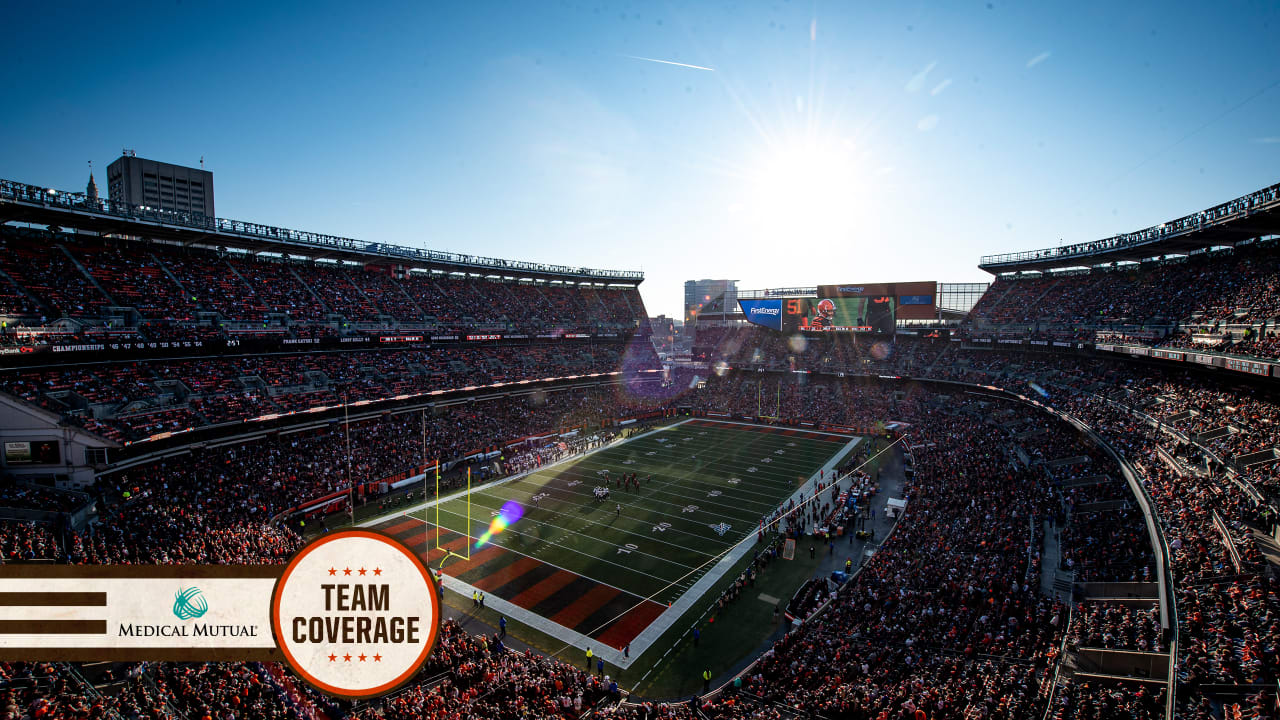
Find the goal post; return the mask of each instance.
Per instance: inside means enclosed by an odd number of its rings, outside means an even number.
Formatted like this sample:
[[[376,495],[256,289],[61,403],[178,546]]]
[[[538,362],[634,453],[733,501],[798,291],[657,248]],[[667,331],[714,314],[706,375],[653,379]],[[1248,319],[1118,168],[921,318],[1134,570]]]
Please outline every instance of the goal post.
[[[472,515],[471,511],[472,507],[471,496],[472,490],[471,471],[468,467],[464,497],[466,508],[466,529],[461,533],[465,540],[463,554],[442,546],[440,538],[446,528],[441,524],[440,515],[441,498],[440,487],[440,463],[438,459],[435,469],[436,488],[435,493],[435,510],[436,514],[435,523],[436,528],[435,539],[435,549],[441,551],[443,554],[440,560],[442,566],[449,557],[454,557],[468,562],[471,558],[472,543],[471,539]]]

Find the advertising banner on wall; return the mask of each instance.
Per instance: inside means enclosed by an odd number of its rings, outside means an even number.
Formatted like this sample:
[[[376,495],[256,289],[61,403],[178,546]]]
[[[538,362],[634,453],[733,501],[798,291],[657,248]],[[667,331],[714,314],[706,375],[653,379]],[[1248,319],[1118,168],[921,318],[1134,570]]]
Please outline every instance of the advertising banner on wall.
[[[768,299],[738,300],[742,312],[748,321],[755,324],[770,328],[776,331],[782,331],[782,298]]]

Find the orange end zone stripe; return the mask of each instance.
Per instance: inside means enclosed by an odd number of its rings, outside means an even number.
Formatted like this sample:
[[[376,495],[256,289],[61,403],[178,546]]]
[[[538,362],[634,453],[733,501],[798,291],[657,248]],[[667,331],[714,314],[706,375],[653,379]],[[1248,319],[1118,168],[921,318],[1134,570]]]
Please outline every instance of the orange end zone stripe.
[[[482,590],[489,591],[515,579],[541,565],[539,561],[522,555],[517,561],[496,571],[472,584]]]
[[[666,610],[666,607],[651,601],[645,603],[630,611],[600,634],[596,639],[616,649],[621,649],[632,640]]]
[[[561,570],[514,597],[509,601],[523,608],[530,609],[534,607],[575,580],[578,576],[569,572]]]
[[[402,541],[407,547],[415,547],[421,543],[437,539],[441,531],[437,527],[414,535]]]
[[[396,535],[399,533],[417,526],[425,525],[424,521],[413,519],[409,519],[383,529],[381,530],[384,532],[391,535]]]
[[[569,628],[575,627],[622,592],[618,589],[603,585],[596,585],[578,600],[572,603],[549,620],[553,622]]]
[[[455,577],[491,560],[507,551],[492,545],[472,555],[470,560],[453,564],[445,568],[444,572],[449,575]]]
[[[429,548],[427,555],[431,562],[441,558],[451,552],[456,552],[465,548],[470,539],[463,537],[459,537],[437,548]]]

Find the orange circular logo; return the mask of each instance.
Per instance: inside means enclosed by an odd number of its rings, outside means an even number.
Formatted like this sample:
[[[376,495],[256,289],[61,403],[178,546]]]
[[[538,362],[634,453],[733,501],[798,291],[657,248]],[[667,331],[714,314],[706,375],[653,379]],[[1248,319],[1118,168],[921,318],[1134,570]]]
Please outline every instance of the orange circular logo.
[[[306,545],[291,560],[273,589],[271,623],[276,642],[288,663],[301,678],[322,692],[349,699],[361,699],[387,693],[411,679],[426,659],[435,642],[441,611],[435,582],[419,558],[403,544],[385,534],[352,528],[326,535]]]

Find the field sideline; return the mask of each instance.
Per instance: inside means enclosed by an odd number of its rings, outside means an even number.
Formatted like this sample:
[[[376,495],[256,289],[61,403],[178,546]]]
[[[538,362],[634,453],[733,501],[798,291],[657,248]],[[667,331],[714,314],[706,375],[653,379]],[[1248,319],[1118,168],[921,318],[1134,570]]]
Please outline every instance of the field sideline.
[[[573,645],[592,646],[609,662],[626,667],[755,543],[749,542],[722,558],[726,551],[756,533],[761,519],[854,447],[859,438],[804,430],[701,420],[690,420],[662,427],[573,458],[473,490],[470,527],[464,498],[456,496],[441,501],[437,528],[435,503],[424,503],[410,512],[366,524],[398,537],[444,571],[446,586],[468,597],[474,591],[486,592],[488,606]],[[515,503],[523,516],[481,547],[476,545],[500,507]],[[640,477],[640,488],[621,489],[616,479],[625,472]],[[594,488],[608,487],[609,499],[597,501]],[[633,643],[630,659],[617,651]],[[445,554],[466,555],[470,545],[469,561]]]

